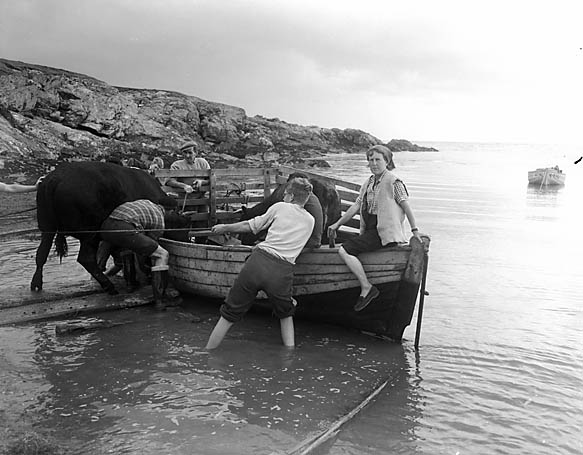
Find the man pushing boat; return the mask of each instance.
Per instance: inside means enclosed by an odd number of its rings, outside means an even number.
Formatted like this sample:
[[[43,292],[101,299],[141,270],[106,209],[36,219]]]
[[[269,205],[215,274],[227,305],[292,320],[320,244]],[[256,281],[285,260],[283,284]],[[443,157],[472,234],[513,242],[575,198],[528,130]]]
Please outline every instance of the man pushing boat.
[[[293,269],[295,262],[311,235],[314,225],[314,218],[305,210],[304,206],[312,191],[312,186],[306,178],[296,178],[288,182],[283,201],[272,205],[265,214],[252,219],[235,223],[215,225],[212,229],[215,234],[257,232],[268,228],[266,239],[258,244],[246,261],[220,309],[221,316],[209,338],[206,348],[211,349],[218,347],[232,325],[239,320],[251,307],[259,291],[263,290],[267,295],[276,315],[280,320],[282,341],[285,346],[291,347],[295,345],[293,318],[296,303],[292,296]]]

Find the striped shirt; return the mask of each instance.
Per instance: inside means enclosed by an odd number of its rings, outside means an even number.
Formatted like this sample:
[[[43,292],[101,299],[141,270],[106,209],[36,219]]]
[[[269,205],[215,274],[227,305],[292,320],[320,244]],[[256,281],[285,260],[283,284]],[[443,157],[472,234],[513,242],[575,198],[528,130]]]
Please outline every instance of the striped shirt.
[[[158,239],[163,233],[165,226],[164,217],[165,211],[163,207],[149,200],[143,199],[124,203],[119,206],[110,214],[109,218],[124,221],[136,227],[138,232],[145,232],[150,238]]]
[[[378,202],[380,185],[379,184],[386,175],[386,171],[381,174],[380,178],[376,179],[374,175],[371,175],[368,181],[365,195],[366,199],[366,210],[370,215],[378,215]],[[402,180],[396,179],[393,185],[394,199],[399,206],[403,201],[407,201],[409,196],[406,188]],[[359,194],[356,202],[363,203],[362,198]]]

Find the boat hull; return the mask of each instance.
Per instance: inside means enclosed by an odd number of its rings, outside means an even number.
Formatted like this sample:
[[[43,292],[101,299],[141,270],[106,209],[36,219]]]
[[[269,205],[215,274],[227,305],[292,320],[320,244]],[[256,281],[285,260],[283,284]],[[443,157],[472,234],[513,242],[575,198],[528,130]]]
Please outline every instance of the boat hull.
[[[553,185],[565,185],[566,174],[563,173],[554,168],[542,168],[532,171],[528,171],[528,178],[529,184],[536,185],[546,186]]]
[[[412,246],[401,246],[385,248],[375,252],[363,254],[359,257],[370,280],[380,291],[380,296],[361,312],[356,312],[352,309],[361,291],[358,282],[339,256],[336,248],[323,247],[300,255],[294,270],[293,294],[298,303],[296,318],[335,324],[370,332],[400,341],[404,330],[411,322],[419,290],[429,238],[426,245],[414,240]],[[213,299],[220,303],[226,296],[252,249],[244,246],[226,247],[178,242],[162,239],[160,244],[170,252],[169,271],[175,288],[183,293]],[[256,302],[258,308],[270,310],[270,306],[261,292]]]

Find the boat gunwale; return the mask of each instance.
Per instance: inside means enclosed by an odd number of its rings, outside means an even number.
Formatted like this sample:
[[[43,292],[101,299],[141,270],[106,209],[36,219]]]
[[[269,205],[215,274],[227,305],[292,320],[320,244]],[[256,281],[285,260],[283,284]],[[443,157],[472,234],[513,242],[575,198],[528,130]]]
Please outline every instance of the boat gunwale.
[[[162,243],[167,243],[171,245],[182,246],[188,247],[192,249],[208,250],[230,252],[247,252],[251,253],[258,245],[222,245],[202,244],[173,240],[162,237],[161,239]],[[319,248],[304,249],[298,258],[300,258],[308,254],[338,254],[339,246],[331,247],[327,245],[323,245]],[[401,252],[410,252],[412,247],[408,244],[400,244],[380,248],[380,249],[370,252],[372,254],[378,253]]]

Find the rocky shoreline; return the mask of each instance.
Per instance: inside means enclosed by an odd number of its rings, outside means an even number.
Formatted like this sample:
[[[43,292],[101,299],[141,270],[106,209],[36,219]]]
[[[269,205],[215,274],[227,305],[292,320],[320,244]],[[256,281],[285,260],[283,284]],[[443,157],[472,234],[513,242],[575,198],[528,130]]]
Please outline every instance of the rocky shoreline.
[[[386,143],[366,132],[355,129],[324,128],[292,124],[279,119],[260,116],[249,117],[242,108],[221,104],[166,90],[114,87],[92,77],[64,70],[4,59],[0,59],[0,179],[10,182],[32,183],[39,176],[49,172],[58,162],[78,160],[104,160],[114,156],[146,167],[155,156],[161,157],[167,166],[176,158],[178,146],[186,140],[195,140],[213,167],[223,168],[244,166],[259,167],[269,163],[285,164],[297,167],[324,167],[329,165],[322,157],[331,153],[360,153],[373,145],[384,144],[394,151],[437,151],[431,148],[420,147],[405,140],[393,140]]]

